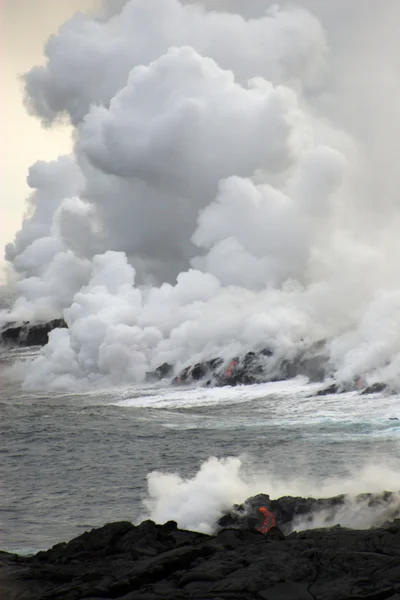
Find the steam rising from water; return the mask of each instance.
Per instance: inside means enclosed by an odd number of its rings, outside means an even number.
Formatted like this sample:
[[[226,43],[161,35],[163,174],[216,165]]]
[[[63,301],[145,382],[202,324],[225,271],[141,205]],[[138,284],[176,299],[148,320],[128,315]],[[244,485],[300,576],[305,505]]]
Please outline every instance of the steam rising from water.
[[[17,302],[1,319],[48,319],[63,313],[70,329],[52,332],[48,345],[26,374],[27,386],[81,387],[143,380],[146,371],[166,361],[179,364],[217,355],[227,356],[268,343],[281,355],[289,356],[304,344],[329,338],[332,369],[342,382],[363,374],[367,381],[384,380],[397,386],[400,361],[398,235],[397,170],[394,165],[396,124],[388,120],[388,106],[397,105],[399,90],[393,74],[396,60],[394,26],[399,8],[398,0],[387,0],[384,12],[369,0],[348,10],[348,3],[328,0],[313,12],[315,3],[304,0],[297,7],[254,3],[251,15],[246,2],[219,3],[220,13],[209,10],[210,2],[184,4],[177,0],[130,0],[100,19],[76,14],[46,45],[47,65],[35,68],[25,76],[27,106],[48,126],[65,117],[74,125],[75,155],[33,165],[27,178],[32,189],[27,216],[5,254],[19,276]],[[369,59],[382,62],[368,81],[363,72]],[[372,26],[375,47],[369,45],[365,60],[353,52],[371,39]],[[387,41],[387,52],[377,42]]]
[[[143,503],[147,512],[141,517],[147,517],[159,523],[175,520],[179,527],[211,534],[215,529],[216,523],[223,513],[229,511],[234,503],[242,503],[248,498],[259,493],[266,493],[273,499],[288,495],[306,497],[323,498],[346,493],[348,497],[342,506],[338,508],[334,518],[334,524],[356,528],[366,528],[383,524],[400,507],[400,492],[394,495],[392,500],[385,505],[367,507],[367,502],[355,502],[355,496],[366,491],[379,493],[384,489],[392,489],[394,482],[398,481],[399,473],[389,466],[367,464],[355,474],[349,474],[348,479],[328,480],[322,485],[305,477],[290,482],[281,480],[275,472],[276,466],[268,465],[268,472],[248,474],[244,461],[238,458],[217,459],[213,457],[202,464],[195,475],[186,479],[174,473],[151,472],[148,476],[148,496]],[[311,519],[298,520],[293,526],[298,530],[326,526],[327,513],[322,512],[311,515]]]

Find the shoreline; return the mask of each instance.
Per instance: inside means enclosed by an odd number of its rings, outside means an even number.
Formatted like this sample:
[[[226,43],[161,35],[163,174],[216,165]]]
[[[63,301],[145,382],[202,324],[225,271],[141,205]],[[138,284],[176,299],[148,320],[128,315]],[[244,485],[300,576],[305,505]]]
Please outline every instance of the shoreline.
[[[345,504],[346,496],[325,499],[283,498],[274,501],[262,494],[249,499],[244,505],[235,506],[218,521],[219,531],[212,535],[180,529],[173,520],[159,526],[149,519],[136,526],[126,521],[112,523],[93,529],[32,556],[24,556],[0,552],[0,586],[2,600],[78,600],[83,599],[158,600],[362,600],[400,600],[400,523],[397,494],[385,492],[379,495],[365,494],[359,496],[359,510],[374,510],[378,507],[391,506],[391,516],[397,516],[375,528],[353,529],[337,525],[285,533],[287,523],[295,523],[295,516],[313,516],[318,511],[335,510]],[[257,511],[262,503],[277,516],[264,533]],[[292,508],[298,512],[290,514]]]
[[[362,395],[385,393],[391,394],[396,392],[387,383],[374,380],[369,382],[363,377],[358,377],[344,384],[336,381],[334,375],[328,367],[329,361],[326,348],[327,340],[319,340],[300,350],[291,358],[277,358],[267,343],[264,349],[248,350],[237,356],[225,357],[215,356],[193,364],[188,364],[182,369],[173,364],[164,363],[152,370],[145,373],[144,383],[154,383],[164,381],[173,387],[182,387],[195,384],[206,387],[229,387],[290,380],[298,376],[306,376],[310,383],[318,383],[322,386],[315,395],[322,397],[354,391]],[[63,317],[44,322],[3,323],[0,329],[0,343],[6,347],[43,347],[48,343],[50,334],[55,328],[69,329]]]
[[[85,533],[67,543],[59,544],[30,558],[0,552],[0,583],[3,600],[75,600],[86,598],[94,599],[149,600],[314,600],[383,600],[387,598],[398,600],[400,593],[400,519],[379,528],[367,530],[353,530],[337,526],[324,529],[307,530],[284,537],[279,528],[275,527],[265,534],[252,530],[224,529],[212,536],[178,529],[174,521],[159,525],[147,520],[135,527],[129,522],[112,523]]]

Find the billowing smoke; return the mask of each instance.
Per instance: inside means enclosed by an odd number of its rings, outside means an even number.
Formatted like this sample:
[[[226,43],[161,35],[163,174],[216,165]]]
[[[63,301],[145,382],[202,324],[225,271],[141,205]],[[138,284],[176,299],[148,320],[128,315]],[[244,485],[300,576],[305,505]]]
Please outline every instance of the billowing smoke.
[[[373,25],[375,39],[389,38],[393,50],[392,24],[399,4],[388,0],[385,17],[373,6],[374,22],[363,5],[346,13],[351,27],[343,24],[345,4],[331,0],[323,1],[314,15],[312,1],[304,0],[293,6],[240,2],[182,2],[178,0],[131,0],[106,7],[100,18],[76,14],[46,44],[47,63],[25,74],[26,102],[29,110],[49,126],[64,117],[74,127],[74,156],[32,166],[28,181],[33,190],[22,226],[5,255],[19,275],[16,303],[1,319],[48,319],[63,313],[69,329],[53,332],[47,347],[27,375],[25,384],[63,387],[141,381],[147,371],[166,361],[179,365],[205,357],[227,356],[268,343],[283,355],[290,355],[302,344],[329,338],[332,368],[342,382],[358,375],[397,384],[400,343],[393,327],[400,305],[397,288],[398,210],[394,192],[386,193],[398,175],[391,158],[383,161],[384,149],[396,146],[382,134],[376,146],[373,123],[388,123],[381,107],[387,102],[375,92],[365,99],[364,63],[351,55],[354,24],[357,31],[355,45],[367,39]],[[359,77],[362,98],[349,91],[348,80]],[[387,57],[379,82],[390,80],[391,52]]]
[[[144,502],[145,507],[149,511],[148,516],[157,523],[163,523],[169,520],[174,520],[183,528],[212,534],[217,519],[222,516],[224,510],[229,510],[233,504],[232,499],[236,498],[240,502],[247,498],[248,488],[245,482],[241,480],[239,473],[241,460],[232,458],[221,460],[211,458],[203,464],[193,478],[183,479],[178,474],[153,472],[148,475],[148,497]]]
[[[391,489],[394,482],[398,480],[398,472],[387,466],[368,464],[357,470],[357,474],[351,473],[347,480],[343,477],[322,482],[313,481],[311,477],[301,477],[297,480],[284,480],[274,474],[274,465],[269,465],[269,472],[258,472],[250,470],[245,460],[238,458],[219,459],[212,457],[203,463],[192,477],[183,478],[177,473],[163,473],[155,471],[148,475],[148,494],[144,501],[145,512],[141,518],[147,517],[159,523],[175,520],[180,527],[209,534],[215,531],[217,520],[232,508],[233,504],[241,504],[251,496],[261,493],[268,494],[272,500],[287,495],[304,497],[325,498],[341,494],[347,494],[345,501],[332,514],[332,509],[318,512],[303,519],[297,519],[292,525],[293,529],[299,530],[327,526],[327,519],[331,523],[354,528],[365,528],[382,525],[400,507],[400,493],[395,493],[387,503],[378,503],[374,506],[367,506],[367,500],[356,500],[356,495],[366,492],[379,493],[384,489]]]

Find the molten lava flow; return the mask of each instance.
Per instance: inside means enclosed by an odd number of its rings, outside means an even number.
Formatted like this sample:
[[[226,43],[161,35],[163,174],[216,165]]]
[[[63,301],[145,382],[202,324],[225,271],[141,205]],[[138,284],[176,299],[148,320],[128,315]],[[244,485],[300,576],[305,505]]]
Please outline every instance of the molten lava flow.
[[[225,376],[229,378],[232,374],[232,371],[234,368],[238,363],[238,361],[237,360],[233,360],[230,364],[226,371]]]
[[[174,382],[179,384],[187,380],[189,377],[194,366],[190,365],[184,369],[176,378],[174,381]]]
[[[259,511],[263,514],[264,518],[264,522],[261,526],[256,528],[259,531],[264,534],[268,532],[272,527],[276,526],[276,520],[275,515],[271,512],[265,507],[260,507]]]

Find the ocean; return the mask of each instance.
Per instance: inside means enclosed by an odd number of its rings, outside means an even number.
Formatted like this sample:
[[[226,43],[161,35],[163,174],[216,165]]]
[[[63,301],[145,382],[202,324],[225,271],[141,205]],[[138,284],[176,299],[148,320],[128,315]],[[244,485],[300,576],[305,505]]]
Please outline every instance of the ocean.
[[[175,519],[181,527],[210,531],[223,510],[255,493],[264,492],[274,498],[288,494],[323,496],[346,492],[352,493],[399,489],[400,419],[399,396],[346,394],[318,397],[314,395],[321,385],[309,383],[303,378],[277,383],[211,389],[202,387],[178,388],[165,385],[98,390],[86,394],[26,391],[10,367],[21,360],[28,360],[37,354],[35,349],[3,350],[0,354],[1,401],[0,488],[0,549],[27,554],[70,539],[88,529],[111,521],[126,520],[137,522],[149,517],[159,522]]]

